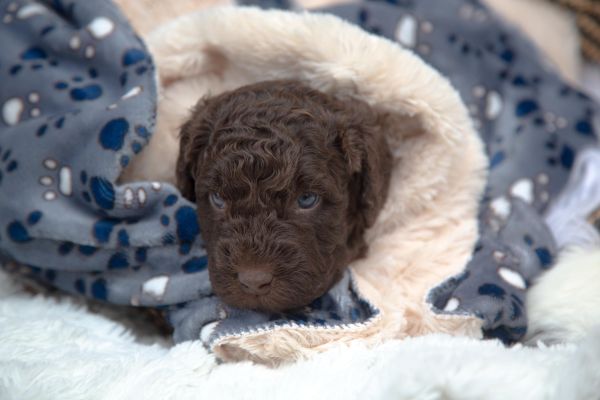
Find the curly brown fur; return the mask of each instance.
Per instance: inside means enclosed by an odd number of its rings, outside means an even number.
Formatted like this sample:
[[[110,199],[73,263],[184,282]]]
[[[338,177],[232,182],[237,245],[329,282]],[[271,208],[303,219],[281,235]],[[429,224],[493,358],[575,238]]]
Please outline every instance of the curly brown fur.
[[[305,305],[322,295],[336,283],[349,263],[365,253],[364,230],[373,224],[387,195],[391,165],[391,156],[376,114],[366,103],[356,100],[342,100],[313,89],[297,81],[268,81],[243,87],[199,102],[181,130],[181,143],[177,169],[178,184],[184,196],[197,203],[200,223],[208,254],[210,279],[215,293],[232,306],[269,311],[282,311]],[[303,207],[316,198],[318,203],[308,209]],[[254,280],[249,286],[240,282],[249,277]]]

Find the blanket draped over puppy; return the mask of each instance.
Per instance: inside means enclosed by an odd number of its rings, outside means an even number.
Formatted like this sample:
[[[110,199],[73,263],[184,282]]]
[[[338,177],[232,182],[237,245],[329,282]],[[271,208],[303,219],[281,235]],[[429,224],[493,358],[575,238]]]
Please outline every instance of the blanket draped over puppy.
[[[238,8],[211,9],[175,20],[145,37],[149,52],[111,1],[0,1],[0,82],[0,228],[0,257],[19,262],[11,267],[65,290],[113,303],[167,308],[178,341],[200,338],[224,359],[287,360],[327,347],[329,343],[359,339],[372,341],[438,332],[480,337],[482,332],[511,342],[525,333],[524,293],[534,276],[552,264],[556,246],[540,215],[565,182],[578,149],[596,141],[591,121],[597,110],[586,97],[565,85],[537,59],[535,49],[476,3],[448,0],[441,6],[431,0],[400,6],[372,2],[328,9],[356,26],[331,15]],[[173,184],[178,128],[197,98],[266,79],[297,79],[335,96],[361,98],[385,116],[394,163],[389,197],[375,225],[366,234],[369,251],[330,292],[304,309],[291,313],[270,315],[228,307],[212,294],[201,236],[193,204],[182,198]],[[441,74],[407,48],[411,48],[452,80],[460,95]],[[161,88],[157,100],[155,71]],[[465,19],[465,5],[474,18]]]

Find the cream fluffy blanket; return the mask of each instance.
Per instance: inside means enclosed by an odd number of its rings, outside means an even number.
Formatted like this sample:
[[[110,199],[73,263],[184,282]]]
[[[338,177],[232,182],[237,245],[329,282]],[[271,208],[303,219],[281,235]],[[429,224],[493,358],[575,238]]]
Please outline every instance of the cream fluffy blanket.
[[[375,224],[367,233],[368,256],[351,264],[359,292],[382,312],[376,317],[360,325],[312,329],[291,325],[268,331],[225,336],[212,343],[213,349],[224,359],[252,358],[270,360],[285,360],[325,348],[335,342],[363,339],[371,342],[437,332],[480,337],[480,321],[473,317],[438,315],[424,299],[431,288],[463,270],[476,241],[476,209],[485,180],[486,161],[478,135],[458,94],[442,76],[413,53],[389,41],[366,34],[359,28],[329,15],[300,14],[244,8],[216,8],[179,18],[149,34],[147,44],[154,58],[162,87],[155,136],[125,172],[125,180],[173,181],[178,147],[178,130],[189,110],[202,95],[214,94],[246,84],[268,79],[300,79],[317,89],[337,95],[364,99],[386,118],[394,162],[388,199]]]

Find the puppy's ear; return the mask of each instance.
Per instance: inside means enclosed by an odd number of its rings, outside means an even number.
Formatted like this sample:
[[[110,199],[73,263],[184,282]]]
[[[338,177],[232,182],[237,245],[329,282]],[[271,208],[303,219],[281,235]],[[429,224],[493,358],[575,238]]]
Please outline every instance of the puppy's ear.
[[[387,196],[392,165],[392,158],[381,123],[371,108],[363,102],[353,101],[349,104],[347,113],[343,113],[341,123],[347,125],[339,131],[339,141],[351,177],[348,190],[349,198],[348,221],[350,230],[348,240],[349,247],[357,249],[357,255],[362,255],[365,249],[363,234],[368,227],[372,226],[385,202]]]
[[[210,112],[205,101],[201,100],[194,108],[189,119],[182,126],[180,132],[180,144],[179,155],[176,167],[176,175],[177,185],[183,196],[191,201],[196,201],[195,183],[199,165],[203,156],[203,152],[206,148],[208,144],[212,127],[212,123],[209,117]]]

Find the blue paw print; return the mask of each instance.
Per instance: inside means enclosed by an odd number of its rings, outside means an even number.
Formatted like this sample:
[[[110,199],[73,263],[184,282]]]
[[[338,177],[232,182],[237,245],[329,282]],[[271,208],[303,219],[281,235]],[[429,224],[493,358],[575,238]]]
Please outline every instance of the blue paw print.
[[[107,150],[117,151],[121,149],[123,146],[125,138],[130,129],[129,122],[124,118],[117,118],[109,121],[104,125],[100,131],[99,137],[99,141],[102,147]]]
[[[76,75],[71,78],[72,83],[63,80],[61,81],[57,81],[54,85],[55,89],[61,91],[68,90],[70,98],[74,101],[80,102],[81,101],[92,101],[101,97],[103,93],[102,87],[98,84],[93,82],[86,82],[87,79],[95,80],[98,76],[98,72],[94,67],[88,69],[88,79],[80,75]]]
[[[12,151],[9,149],[2,153],[2,148],[0,148],[0,156],[1,154],[0,163],[0,185],[1,187],[5,175],[11,174],[13,172],[17,169],[19,165],[17,161],[11,158]]]
[[[15,242],[20,243],[25,243],[31,241],[32,239],[26,226],[33,226],[37,224],[43,217],[43,213],[39,210],[35,210],[30,213],[27,218],[26,223],[16,220],[9,223],[6,229],[7,234],[10,239]]]
[[[196,212],[192,207],[186,206],[182,206],[176,210],[174,217],[176,224],[176,232],[179,243],[179,252],[183,255],[188,254],[191,250],[192,245],[200,233],[200,227],[198,223]],[[177,196],[168,196],[165,200],[165,205],[172,204],[177,200]]]
[[[132,72],[137,75],[141,75],[145,73],[150,70],[151,66],[150,58],[147,53],[140,49],[132,48],[125,51],[122,56],[121,61],[123,67],[127,69],[121,74],[120,79],[121,86],[126,86],[127,84],[129,73]],[[134,71],[128,71],[132,69]]]
[[[42,48],[33,46],[27,49],[21,53],[21,57],[22,63],[13,65],[10,70],[11,75],[16,75],[20,72],[25,68],[28,67],[32,70],[41,70],[45,67],[58,67],[58,61],[50,58],[47,52]],[[47,29],[45,33],[48,33]]]

